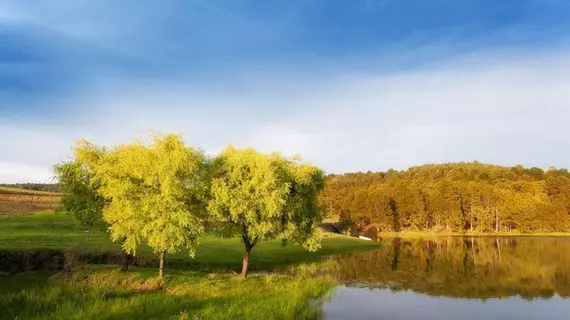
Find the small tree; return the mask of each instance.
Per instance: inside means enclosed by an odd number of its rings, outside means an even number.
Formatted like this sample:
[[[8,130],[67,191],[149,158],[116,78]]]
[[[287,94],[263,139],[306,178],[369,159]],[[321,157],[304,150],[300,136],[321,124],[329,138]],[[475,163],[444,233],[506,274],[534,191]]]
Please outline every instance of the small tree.
[[[324,185],[323,172],[316,167],[303,164],[297,159],[286,159],[277,154],[267,155],[259,153],[252,149],[237,150],[230,146],[214,161],[213,178],[211,184],[211,194],[208,208],[209,212],[218,217],[230,232],[240,236],[245,247],[241,275],[245,279],[247,275],[251,250],[258,242],[280,237],[285,241],[290,240],[312,251],[317,250],[320,246],[321,234],[317,223],[321,221],[321,214],[317,204],[317,195]]]
[[[203,231],[202,219],[204,210],[203,200],[205,193],[205,183],[202,174],[205,159],[201,152],[185,146],[180,136],[174,135],[155,135],[153,143],[149,144],[140,141],[118,146],[105,152],[103,156],[92,162],[96,178],[101,181],[100,194],[109,200],[103,211],[103,218],[108,225],[109,232],[113,241],[122,241],[123,250],[136,256],[137,246],[143,242],[160,255],[159,277],[163,278],[165,256],[166,252],[176,252],[182,247],[187,248],[193,257],[198,237]]]

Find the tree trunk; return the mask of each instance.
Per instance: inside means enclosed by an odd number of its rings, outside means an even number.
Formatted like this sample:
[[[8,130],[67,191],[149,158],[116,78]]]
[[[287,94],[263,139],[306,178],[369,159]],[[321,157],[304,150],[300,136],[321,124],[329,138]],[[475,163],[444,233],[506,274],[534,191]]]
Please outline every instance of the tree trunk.
[[[477,263],[476,254],[474,246],[474,239],[472,235],[471,240],[471,245],[473,260],[475,270],[477,267]]]
[[[496,243],[498,254],[499,262],[502,262],[501,257],[501,249],[500,238],[496,238]]]
[[[472,234],[473,232],[473,206],[471,203],[470,214],[470,230]]]
[[[495,208],[495,232],[497,233],[499,230],[499,225],[498,210],[499,209]]]
[[[159,274],[159,278],[161,278],[161,280],[164,276],[164,267],[165,257],[165,253],[166,252],[162,251],[160,253],[160,259]]]
[[[124,271],[128,271],[129,261],[130,255],[126,252],[124,252],[123,261],[123,265],[121,270]]]
[[[247,277],[249,260],[251,249],[252,248],[246,245],[246,249],[245,253],[243,257],[242,266],[241,276],[244,281]]]

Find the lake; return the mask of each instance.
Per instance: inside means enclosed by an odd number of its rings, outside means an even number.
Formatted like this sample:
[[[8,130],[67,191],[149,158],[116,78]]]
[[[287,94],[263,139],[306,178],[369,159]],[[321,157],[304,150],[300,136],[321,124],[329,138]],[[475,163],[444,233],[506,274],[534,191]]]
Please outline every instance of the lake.
[[[325,300],[322,305],[325,319],[465,319],[570,319],[570,264],[570,238],[556,237],[442,237],[428,240],[380,239],[383,247],[374,251],[341,255],[330,258],[329,264],[333,273],[343,284],[334,290],[331,297]]]

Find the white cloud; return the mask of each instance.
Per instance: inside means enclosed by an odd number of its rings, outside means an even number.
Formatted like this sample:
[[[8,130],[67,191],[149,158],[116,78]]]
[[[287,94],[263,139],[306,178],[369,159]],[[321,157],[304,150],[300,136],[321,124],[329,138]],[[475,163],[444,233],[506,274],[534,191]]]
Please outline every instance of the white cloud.
[[[52,182],[52,175],[49,169],[44,166],[38,165],[30,165],[25,163],[19,162],[12,162],[0,161],[0,175],[2,183],[17,183],[21,182],[40,183]]]
[[[272,75],[271,85],[258,84],[244,92],[197,90],[190,86],[136,85],[135,79],[115,90],[100,90],[75,103],[79,108],[59,119],[50,119],[50,125],[27,122],[0,122],[0,182],[48,181],[50,165],[67,157],[75,140],[84,137],[103,144],[116,144],[147,133],[149,129],[182,132],[189,144],[200,146],[210,153],[215,153],[230,143],[240,146],[250,145],[265,151],[277,150],[289,154],[301,154],[306,159],[332,172],[398,169],[430,162],[475,160],[508,165],[520,164],[547,168],[552,165],[562,167],[570,167],[570,130],[567,122],[570,117],[570,56],[566,49],[556,53],[526,54],[517,53],[476,55],[434,67],[387,75],[350,75],[308,83],[300,75],[296,85],[291,85],[294,79],[286,80],[281,87],[279,74]]]

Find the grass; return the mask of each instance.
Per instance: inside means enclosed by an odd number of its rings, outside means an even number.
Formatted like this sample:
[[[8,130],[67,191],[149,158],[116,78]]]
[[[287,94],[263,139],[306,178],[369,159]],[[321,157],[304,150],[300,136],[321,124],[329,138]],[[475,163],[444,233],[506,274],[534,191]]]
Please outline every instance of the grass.
[[[255,276],[243,281],[234,276],[222,275],[206,275],[199,273],[178,270],[166,274],[164,281],[160,281],[147,269],[134,269],[128,272],[122,272],[108,266],[89,266],[70,274],[53,275],[46,272],[32,272],[1,278],[0,297],[0,319],[7,319],[315,319],[321,317],[320,299],[327,296],[335,284],[334,280],[325,277],[276,275]]]
[[[59,249],[65,250],[71,248],[81,253],[89,252],[94,253],[121,252],[120,244],[111,242],[106,231],[97,229],[87,231],[77,227],[69,217],[62,214],[42,213],[33,215],[0,217],[0,250],[26,250]],[[273,270],[287,265],[318,260],[322,257],[327,255],[374,249],[378,247],[377,243],[341,235],[326,234],[320,250],[316,252],[309,252],[299,246],[292,244],[282,245],[281,241],[277,240],[260,243],[253,248],[250,265],[252,271],[260,271]],[[200,239],[195,259],[190,258],[187,252],[179,252],[167,255],[167,265],[196,270],[209,271],[239,270],[244,250],[243,243],[237,238],[221,238],[213,236],[205,236]],[[155,254],[148,247],[141,247],[137,252],[137,256],[151,258],[156,258]]]
[[[131,267],[128,272],[119,272],[119,266],[75,264],[71,271],[59,273],[44,271],[26,272],[9,276],[0,274],[0,319],[316,319],[322,316],[320,304],[336,284],[336,280],[327,276],[317,275],[321,263],[304,263],[318,260],[327,255],[375,249],[379,244],[345,236],[328,234],[323,240],[322,250],[312,253],[298,246],[289,244],[283,247],[280,241],[269,241],[258,244],[252,251],[250,276],[245,282],[228,271],[239,269],[244,248],[238,239],[223,239],[212,236],[201,237],[195,260],[182,252],[168,255],[164,281],[156,278],[157,272],[156,268]],[[71,247],[82,252],[120,252],[119,245],[111,242],[105,230],[91,230],[87,232],[75,226],[68,216],[60,214],[45,213],[23,216],[0,217],[0,251],[15,250],[67,249]],[[156,257],[149,248],[140,248],[138,256]],[[275,271],[295,269],[295,273],[275,273]]]

